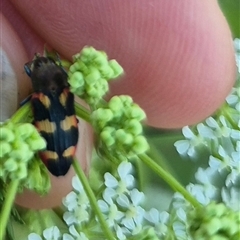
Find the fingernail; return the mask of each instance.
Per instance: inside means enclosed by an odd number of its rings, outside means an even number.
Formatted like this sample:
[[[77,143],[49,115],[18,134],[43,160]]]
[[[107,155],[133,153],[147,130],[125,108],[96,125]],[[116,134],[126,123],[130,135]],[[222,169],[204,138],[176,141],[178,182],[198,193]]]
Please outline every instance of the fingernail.
[[[6,53],[1,47],[0,50],[0,121],[2,122],[11,117],[12,114],[16,111],[17,107],[18,100],[17,87],[17,81],[16,74]]]

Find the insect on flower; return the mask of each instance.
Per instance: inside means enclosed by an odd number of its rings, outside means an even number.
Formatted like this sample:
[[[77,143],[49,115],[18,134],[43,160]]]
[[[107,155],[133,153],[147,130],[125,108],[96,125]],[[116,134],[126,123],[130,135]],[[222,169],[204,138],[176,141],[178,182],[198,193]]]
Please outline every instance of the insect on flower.
[[[31,102],[34,120],[34,124],[44,139],[46,140],[47,144],[46,150],[39,152],[40,157],[51,173],[56,176],[66,175],[72,163],[75,152],[78,139],[78,121],[75,115],[74,104],[74,95],[69,90],[69,85],[67,81],[68,76],[64,69],[51,58],[38,55],[36,55],[33,61],[26,63],[24,67],[25,71],[31,79],[34,92],[31,97]]]

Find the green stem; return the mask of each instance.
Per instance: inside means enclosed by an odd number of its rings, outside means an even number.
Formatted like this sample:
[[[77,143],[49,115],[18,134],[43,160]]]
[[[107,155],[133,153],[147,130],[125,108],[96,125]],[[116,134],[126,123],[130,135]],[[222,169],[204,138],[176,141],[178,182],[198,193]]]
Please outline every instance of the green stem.
[[[88,122],[90,122],[90,111],[86,109],[86,108],[79,104],[75,102],[75,107],[76,115]]]
[[[11,118],[11,122],[15,123],[24,122],[22,121],[28,118],[30,113],[31,113],[31,109],[30,102],[27,102],[27,103],[22,106],[22,107],[17,110]]]
[[[148,156],[145,154],[141,154],[143,155],[139,155],[139,158],[149,167],[154,171],[165,181],[166,181],[173,190],[178,192],[182,194],[185,198],[188,201],[195,207],[201,207],[201,205],[185,188],[170,174],[161,167],[156,163]]]
[[[0,215],[0,240],[4,240],[4,239],[6,232],[6,227],[8,222],[12,207],[14,201],[18,186],[19,182],[19,180],[13,180],[9,185],[9,187],[6,194],[5,199],[3,203]]]
[[[93,192],[83,171],[82,170],[77,160],[75,159],[74,158],[73,165],[75,171],[81,182],[88,197],[92,208],[96,214],[101,225],[102,229],[106,236],[108,240],[113,240],[115,239],[112,232],[108,226],[103,216],[101,211],[98,206],[97,201]]]

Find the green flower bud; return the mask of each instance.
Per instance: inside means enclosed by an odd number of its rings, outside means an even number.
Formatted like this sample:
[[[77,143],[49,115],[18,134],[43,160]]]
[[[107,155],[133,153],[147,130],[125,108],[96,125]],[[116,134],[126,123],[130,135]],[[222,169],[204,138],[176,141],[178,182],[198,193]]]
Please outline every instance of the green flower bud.
[[[35,129],[32,124],[28,123],[27,123],[20,125],[16,128],[15,133],[17,137],[23,140],[24,140],[30,137],[33,133],[34,131],[35,133]]]
[[[119,95],[121,96],[117,96],[115,97],[119,97],[121,100],[124,106],[131,106],[133,103],[133,101],[131,97],[127,95]]]
[[[69,68],[69,73],[70,75],[75,72],[78,71],[79,71],[79,66],[78,62],[74,62]]]
[[[11,151],[11,146],[8,142],[2,141],[0,141],[0,158],[2,158],[3,157]]]
[[[103,54],[103,52],[99,52],[99,54],[96,54],[98,55],[94,58],[94,62],[100,69],[103,65],[104,66],[108,65],[107,56],[106,54]]]
[[[15,138],[13,133],[9,128],[5,127],[0,127],[0,139],[1,141],[12,142],[14,139]]]
[[[100,71],[102,76],[107,80],[113,77],[111,76],[114,76],[114,72],[112,68],[108,65],[104,65],[100,67],[99,70]]]
[[[35,152],[36,151],[42,150],[46,148],[46,141],[42,138],[31,138],[25,141],[28,143],[28,144],[31,150]]]
[[[111,146],[115,143],[115,139],[112,135],[112,131],[109,131],[107,128],[105,129],[100,133],[100,137],[104,143],[105,143],[107,147]]]
[[[83,48],[80,54],[75,55],[79,61],[80,58],[82,60],[80,61],[86,62],[90,61],[88,60],[93,58],[96,57],[97,57],[97,51],[92,47],[87,47],[87,46]]]
[[[115,96],[111,98],[108,104],[108,106],[112,111],[116,112],[120,112],[123,108],[123,104],[120,97],[116,96]]]
[[[90,85],[93,84],[98,81],[101,77],[100,72],[99,73],[98,69],[94,68],[95,69],[91,69],[93,70],[86,76],[85,77],[86,84]]]
[[[188,217],[189,225],[189,231],[193,239],[211,239],[209,240],[216,239],[228,239],[235,240],[239,239],[240,233],[240,223],[239,212],[234,212],[233,210],[229,209],[223,204],[210,203],[210,204],[204,207],[198,208],[193,212],[189,213]]]
[[[27,150],[27,152],[22,151],[23,147],[22,149],[12,151],[9,155],[10,156],[15,158],[16,159],[20,160],[24,162],[28,162],[32,158],[34,154],[33,153],[30,149],[29,147]]]
[[[124,128],[128,131],[132,133],[134,135],[138,135],[142,133],[142,126],[140,122],[136,119],[131,119],[127,121],[125,121]]]
[[[69,80],[69,84],[70,84],[72,88],[76,89],[84,86],[84,78],[82,73],[78,71],[74,72],[71,76]]]
[[[102,99],[109,89],[107,80],[111,78],[115,78],[122,70],[119,64],[114,60],[109,61],[105,52],[98,51],[91,47],[86,47],[82,49],[81,53],[74,55],[73,58],[74,63],[70,66],[69,71],[69,78],[70,90],[79,96],[87,101],[90,105],[94,104],[95,105]],[[80,80],[85,82],[80,84],[83,87],[79,90],[77,82],[77,76],[75,76],[75,72],[81,72],[82,76]],[[86,84],[87,86],[83,88]],[[91,87],[94,86],[94,88]]]
[[[78,89],[72,88],[70,85],[70,91],[78,96],[83,96],[85,91],[85,89],[83,88],[76,88]]]
[[[13,158],[9,158],[4,162],[3,166],[6,171],[12,172],[17,170],[18,169],[18,165],[15,159]]]
[[[141,135],[137,136],[134,139],[134,144],[132,148],[133,151],[137,154],[141,154],[145,152],[149,149],[149,146],[147,141],[145,137]]]
[[[9,174],[11,179],[14,180],[18,179],[20,179],[18,180],[23,179],[27,177],[27,168],[25,164],[24,163],[20,163],[18,166],[18,169],[15,171],[9,173],[11,174]]]
[[[109,66],[111,67],[113,71],[113,76],[112,74],[111,78],[116,78],[122,74],[123,74],[124,70],[123,69],[116,60],[110,60],[109,62]]]
[[[117,140],[122,144],[124,144],[129,145],[133,143],[134,139],[132,135],[124,131],[124,129],[117,129],[115,135]]]
[[[1,169],[3,169],[1,172],[2,179],[4,179],[4,181],[8,181],[10,177],[10,179],[22,179],[26,177],[29,165],[34,154],[40,148],[45,148],[46,144],[36,129],[33,125],[29,123],[21,124],[15,124],[8,122],[5,124],[0,126],[0,132],[3,133],[2,135],[0,151],[0,155],[3,159],[0,159]]]
[[[129,111],[126,111],[126,113],[127,117],[132,118],[134,118],[138,120],[139,121],[140,121],[146,118],[145,112],[136,104],[133,104],[131,108],[127,109]]]
[[[105,124],[111,120],[112,120],[113,116],[113,114],[111,110],[109,109],[100,108],[92,112],[92,117],[93,121],[98,121],[96,122],[101,123],[101,128],[104,127]]]

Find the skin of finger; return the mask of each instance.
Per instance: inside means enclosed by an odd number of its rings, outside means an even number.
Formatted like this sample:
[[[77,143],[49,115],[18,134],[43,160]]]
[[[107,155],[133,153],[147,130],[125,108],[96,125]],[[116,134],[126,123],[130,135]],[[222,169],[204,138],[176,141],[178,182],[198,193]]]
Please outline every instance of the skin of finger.
[[[17,31],[18,36],[21,41],[29,60],[30,59],[32,59],[35,53],[41,53],[42,55],[44,48],[45,40],[41,39],[41,37],[37,34],[34,31],[24,19],[15,8],[11,2],[7,0],[1,0],[2,13],[4,16],[8,21],[12,28],[16,33]]]
[[[11,90],[12,98],[15,99],[14,94],[18,96],[18,92],[21,92],[19,99],[25,98],[31,91],[31,82],[29,78],[25,73],[23,67],[25,63],[29,61],[29,60],[19,37],[4,16],[1,16],[2,22],[2,33],[4,34],[1,43],[2,48],[9,61],[8,62],[2,58],[1,66],[2,70],[1,76],[5,76],[3,80],[7,83],[7,81],[14,81],[10,86],[15,89],[9,89]],[[52,184],[51,192],[47,196],[41,197],[33,192],[25,191],[17,197],[16,202],[21,206],[40,209],[45,208],[49,208],[60,205],[63,197],[72,190],[71,182],[74,172],[72,168],[67,175],[59,178],[51,176],[51,186]],[[82,120],[79,120],[79,135],[80,135],[76,153],[76,157],[79,161],[84,172],[88,173],[93,141],[91,127],[87,123]],[[2,102],[3,98],[3,92],[1,92],[1,106],[5,107],[1,111],[12,107],[11,101],[4,103]],[[14,107],[13,112],[19,107],[17,100]],[[11,65],[11,69],[13,73],[6,72],[6,69],[10,69],[8,65]],[[16,78],[10,79],[9,75],[17,77]],[[83,106],[84,104],[82,101],[78,99]],[[3,91],[2,84],[0,91]],[[15,88],[14,87],[14,83],[15,81]]]
[[[146,111],[148,118],[148,124],[156,127],[171,128],[177,128],[199,122],[214,112],[224,101],[234,82],[236,70],[230,31],[225,19],[220,10],[216,1],[195,1],[187,0],[183,2],[175,0],[168,1],[160,0],[154,0],[141,2],[137,1],[106,0],[101,3],[97,0],[83,1],[74,0],[69,3],[63,0],[58,1],[57,5],[50,1],[40,3],[36,1],[20,1],[12,0],[15,6],[40,36],[52,45],[61,53],[68,57],[77,52],[85,45],[91,45],[98,49],[106,51],[111,58],[116,58],[125,70],[125,76],[120,80],[113,83],[111,88],[112,94],[130,94],[139,105]]]
[[[75,174],[73,167],[71,167],[69,171],[65,176],[57,177],[50,174],[51,184],[51,189],[49,193],[44,196],[40,196],[36,193],[28,190],[26,190],[22,193],[18,195],[15,202],[19,205],[26,208],[37,209],[53,208],[61,205],[63,197],[65,197],[72,189],[71,182],[72,178]],[[93,139],[92,141],[91,127],[87,123],[82,120],[79,120],[79,131],[80,137],[77,146],[76,157],[79,161],[82,168],[85,173],[89,173],[89,164],[91,159],[92,145]]]
[[[20,102],[30,93],[30,82],[25,74],[23,69],[23,65],[20,65],[19,62],[23,63],[27,61],[27,57],[22,44],[18,36],[13,29],[5,17],[1,13],[1,25],[2,33],[1,44],[1,61],[0,65],[1,73],[1,83],[0,87],[1,95],[1,104],[0,108],[1,114],[1,120],[3,121],[10,117],[15,112],[18,107]]]

